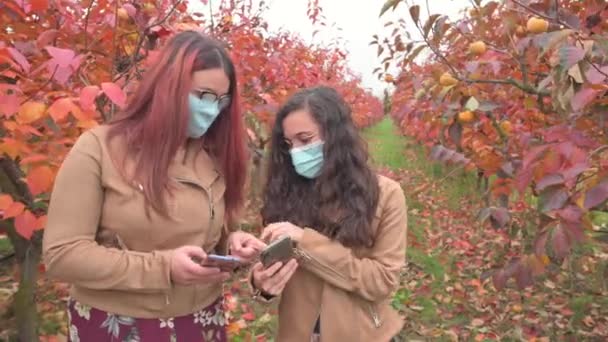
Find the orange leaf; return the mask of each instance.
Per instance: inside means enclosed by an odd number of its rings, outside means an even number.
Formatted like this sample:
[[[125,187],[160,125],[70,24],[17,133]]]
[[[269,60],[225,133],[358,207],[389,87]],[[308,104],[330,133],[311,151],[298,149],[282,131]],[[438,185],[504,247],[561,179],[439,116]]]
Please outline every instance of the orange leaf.
[[[32,164],[40,162],[43,162],[48,160],[48,156],[47,155],[39,154],[35,154],[26,157],[21,160],[20,164],[23,165]]]
[[[40,166],[30,171],[26,177],[27,183],[30,189],[31,193],[35,196],[45,192],[49,191],[52,185],[53,181],[54,173],[49,167],[45,165],[46,166]]]
[[[29,152],[29,148],[21,142],[15,139],[11,138],[5,138],[3,142],[0,145],[0,154],[5,153],[13,159],[16,159],[20,154],[25,152]]]
[[[24,204],[20,202],[14,202],[4,211],[3,218],[7,219],[15,217],[21,214],[25,208]]]
[[[38,229],[38,225],[39,223],[36,217],[28,210],[26,210],[15,218],[15,230],[23,237],[28,240],[32,237],[34,231]]]
[[[80,109],[74,104],[70,98],[62,98],[57,100],[53,103],[49,109],[49,113],[55,122],[60,122],[64,120],[68,115],[71,111],[76,117],[78,114],[73,112],[80,112]]]
[[[36,226],[38,230],[43,229],[45,226],[46,228],[47,220],[47,215],[42,215],[44,216],[40,216],[37,220],[37,226]]]
[[[14,202],[11,196],[7,194],[4,194],[0,195],[0,210],[5,210],[13,204]]]
[[[6,121],[6,119],[3,123],[6,129],[10,131],[12,131],[16,130],[19,126],[16,122],[12,121]]]
[[[46,108],[45,104],[38,102],[33,101],[29,101],[20,106],[18,114],[17,121],[22,124],[28,124],[33,122],[39,119],[44,115]]]

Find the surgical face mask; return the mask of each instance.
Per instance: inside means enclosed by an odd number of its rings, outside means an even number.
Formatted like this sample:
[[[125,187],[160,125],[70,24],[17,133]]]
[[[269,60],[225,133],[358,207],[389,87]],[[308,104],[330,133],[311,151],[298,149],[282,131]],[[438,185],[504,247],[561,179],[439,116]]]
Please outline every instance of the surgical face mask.
[[[323,153],[324,141],[318,141],[301,147],[291,149],[290,152],[292,162],[296,172],[303,177],[310,179],[312,179],[318,176],[322,168],[324,159]]]
[[[203,136],[218,116],[220,112],[218,101],[211,101],[204,99],[200,99],[192,94],[189,94],[189,100],[190,118],[188,126],[188,136],[192,138],[199,138]]]

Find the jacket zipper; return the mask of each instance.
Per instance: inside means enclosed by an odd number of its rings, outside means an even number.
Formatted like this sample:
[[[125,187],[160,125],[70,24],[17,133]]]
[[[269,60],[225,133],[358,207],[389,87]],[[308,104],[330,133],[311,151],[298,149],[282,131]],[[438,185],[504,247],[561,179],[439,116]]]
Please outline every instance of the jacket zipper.
[[[210,184],[208,189],[202,186],[194,181],[183,178],[175,177],[175,180],[181,183],[189,184],[203,190],[208,197],[209,209],[209,222],[208,227],[212,226],[215,214],[215,210],[213,200],[213,196],[212,187],[215,182],[215,180]],[[166,297],[166,304],[168,305],[170,302],[169,298],[169,294],[167,292]],[[196,301],[196,298],[193,299]]]
[[[330,271],[342,279],[347,280],[341,273],[337,271],[333,268],[329,266],[327,266],[317,260],[311,256],[306,252],[298,248],[295,249],[295,254],[302,257],[308,261],[314,263],[319,266],[325,269]]]
[[[376,309],[375,308],[373,303],[369,303],[368,305],[369,309],[375,328],[380,328],[382,325],[382,321],[379,316]]]
[[[325,265],[314,258],[309,254],[301,249],[297,248],[295,250],[295,254],[304,258],[309,262],[313,262],[317,265],[322,267],[330,271],[341,278],[346,280],[347,278],[330,266]],[[363,300],[368,302],[367,305],[368,312],[372,319],[375,328],[380,328],[383,322],[376,310],[373,303],[366,300]],[[320,318],[320,312],[318,316]]]

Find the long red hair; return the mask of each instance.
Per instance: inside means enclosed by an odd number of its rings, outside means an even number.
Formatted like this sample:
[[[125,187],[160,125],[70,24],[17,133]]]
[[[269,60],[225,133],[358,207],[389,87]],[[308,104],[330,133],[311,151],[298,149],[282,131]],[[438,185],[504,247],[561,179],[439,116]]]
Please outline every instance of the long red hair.
[[[177,34],[170,39],[160,54],[155,65],[148,69],[125,110],[110,123],[109,139],[119,136],[126,139],[126,156],[136,159],[136,165],[132,177],[141,183],[147,204],[164,216],[168,216],[166,192],[170,191],[168,170],[179,148],[183,146],[187,140],[187,129],[189,118],[188,94],[191,90],[193,73],[200,70],[223,68],[230,82],[229,93],[232,100],[230,106],[223,110],[206,133],[201,139],[201,144],[209,147],[208,151],[218,163],[226,183],[225,202],[228,222],[235,218],[244,201],[244,190],[247,174],[247,155],[244,124],[239,107],[239,101],[236,71],[230,57],[220,43],[209,37],[194,31],[185,31]],[[124,162],[121,171],[126,175]]]

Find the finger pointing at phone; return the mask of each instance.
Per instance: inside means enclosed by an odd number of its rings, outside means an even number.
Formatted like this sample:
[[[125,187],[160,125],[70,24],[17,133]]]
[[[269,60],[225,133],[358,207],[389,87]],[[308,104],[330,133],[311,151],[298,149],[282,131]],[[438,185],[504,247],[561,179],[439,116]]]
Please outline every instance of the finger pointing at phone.
[[[273,241],[282,236],[289,236],[294,242],[299,242],[303,234],[304,230],[301,228],[289,222],[280,222],[278,223],[273,223],[268,225],[262,232],[261,239],[267,241]]]
[[[240,231],[231,233],[229,238],[230,254],[241,258],[244,262],[251,261],[256,257],[257,257],[262,250],[266,247],[265,243],[249,233]]]

